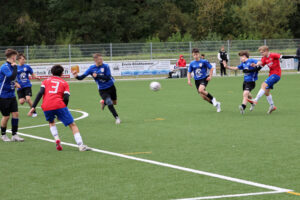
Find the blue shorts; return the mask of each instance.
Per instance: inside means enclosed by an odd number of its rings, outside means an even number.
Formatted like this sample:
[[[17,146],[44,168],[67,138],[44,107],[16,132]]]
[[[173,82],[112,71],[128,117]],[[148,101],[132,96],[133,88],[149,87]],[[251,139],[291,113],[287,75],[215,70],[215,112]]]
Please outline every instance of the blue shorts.
[[[275,74],[274,74],[270,76],[265,80],[265,82],[268,86],[267,85],[266,89],[273,89],[273,85],[277,83],[280,79],[280,76],[279,76]]]
[[[44,114],[46,118],[46,122],[47,121],[52,123],[56,117],[61,121],[62,121],[65,126],[67,126],[73,123],[74,121],[73,117],[67,107],[59,109],[56,110],[44,111]]]

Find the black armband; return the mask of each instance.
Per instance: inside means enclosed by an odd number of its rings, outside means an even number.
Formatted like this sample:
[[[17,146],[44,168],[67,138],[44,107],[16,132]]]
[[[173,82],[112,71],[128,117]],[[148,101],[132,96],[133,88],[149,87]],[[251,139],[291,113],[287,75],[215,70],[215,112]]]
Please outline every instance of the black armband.
[[[79,75],[75,78],[78,80],[82,80],[87,76],[83,75]]]
[[[244,69],[243,71],[244,73],[248,73],[257,72],[261,70],[262,68],[263,67],[259,66],[253,69]]]
[[[64,102],[67,107],[69,100],[69,96],[71,95],[67,94],[64,94],[63,99]]]
[[[13,66],[13,71],[11,76],[10,79],[11,80],[13,81],[13,79],[14,81],[17,75],[17,65],[13,65],[12,68]]]
[[[288,59],[292,58],[296,59],[300,59],[300,56],[283,56],[280,58],[284,59]]]
[[[45,90],[45,88],[43,87],[41,87],[39,92],[38,93],[32,106],[34,108],[37,106],[40,100],[44,94]]]

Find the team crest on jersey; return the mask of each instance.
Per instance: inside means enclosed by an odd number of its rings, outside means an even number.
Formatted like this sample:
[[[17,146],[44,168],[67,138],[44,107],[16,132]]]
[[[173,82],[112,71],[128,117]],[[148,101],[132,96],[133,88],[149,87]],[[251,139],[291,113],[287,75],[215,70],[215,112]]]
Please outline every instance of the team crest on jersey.
[[[101,72],[103,73],[104,72],[104,68],[101,68]]]
[[[201,63],[200,62],[199,67],[202,67],[203,65],[203,63]]]
[[[24,71],[27,71],[27,68],[25,66]]]

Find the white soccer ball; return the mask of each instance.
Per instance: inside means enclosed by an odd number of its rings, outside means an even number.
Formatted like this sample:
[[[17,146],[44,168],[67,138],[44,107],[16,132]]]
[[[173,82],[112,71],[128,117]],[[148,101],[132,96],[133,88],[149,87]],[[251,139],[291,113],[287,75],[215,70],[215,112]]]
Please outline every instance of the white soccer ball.
[[[151,82],[150,85],[150,89],[154,91],[157,91],[161,89],[161,84],[158,82]]]

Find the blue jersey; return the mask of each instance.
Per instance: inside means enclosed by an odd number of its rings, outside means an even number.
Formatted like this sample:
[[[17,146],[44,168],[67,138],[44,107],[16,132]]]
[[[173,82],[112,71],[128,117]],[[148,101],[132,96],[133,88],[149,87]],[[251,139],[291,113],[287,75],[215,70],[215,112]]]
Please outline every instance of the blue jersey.
[[[29,74],[32,75],[33,73],[33,72],[32,68],[28,65],[25,64],[21,66],[18,65],[18,67],[17,80],[21,87],[22,88],[18,88],[18,90],[28,87],[31,87],[32,85],[29,79]]]
[[[91,75],[94,79],[98,86],[98,89],[101,90],[106,89],[114,85],[115,80],[114,79],[111,75],[111,72],[108,64],[104,64],[104,63],[100,66],[93,65],[88,68],[81,76],[83,78],[89,75]],[[92,75],[93,73],[97,73],[99,75],[108,77],[109,80],[103,80],[98,78],[94,78]]]
[[[209,71],[212,67],[212,65],[206,60],[202,59],[198,61],[195,60],[190,63],[188,71],[189,72],[191,73],[192,71],[194,74],[194,79],[196,80],[200,80],[205,78],[209,75]]]
[[[15,80],[11,80],[10,77],[12,76],[13,72],[13,68],[9,62],[5,62],[0,68],[0,98],[11,98],[15,97]]]
[[[247,69],[252,70],[250,69],[255,69],[255,67],[252,67],[251,64],[253,63],[257,64],[258,61],[255,59],[249,59],[245,62],[242,62],[238,67],[238,69],[242,70]],[[253,82],[257,80],[258,80],[258,72],[252,72],[250,73],[245,73],[244,76],[244,81],[247,82]]]

